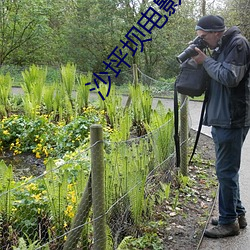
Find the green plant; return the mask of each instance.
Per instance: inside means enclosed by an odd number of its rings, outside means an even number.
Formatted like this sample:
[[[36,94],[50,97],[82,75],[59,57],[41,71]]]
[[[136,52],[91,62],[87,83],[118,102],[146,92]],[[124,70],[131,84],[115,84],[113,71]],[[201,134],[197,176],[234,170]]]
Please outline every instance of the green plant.
[[[107,115],[107,121],[111,128],[118,128],[121,124],[121,120],[123,116],[123,109],[121,103],[122,99],[121,96],[117,95],[116,92],[115,87],[112,87],[110,93],[109,101],[107,102],[105,102],[105,108]]]
[[[46,178],[44,178],[44,183],[48,196],[50,209],[54,219],[56,220],[59,227],[62,223],[63,214],[66,209],[67,193],[68,182],[68,178],[66,174],[65,174],[60,171],[56,170],[56,166],[53,160],[51,159],[50,158],[46,165]]]
[[[146,123],[150,123],[152,108],[152,99],[153,101],[152,93],[147,89],[143,91],[141,98],[142,109],[143,115],[143,121]]]
[[[81,110],[82,112],[83,108],[87,108],[89,104],[89,100],[90,90],[89,92],[90,87],[85,85],[86,83],[91,82],[92,78],[92,73],[90,72],[88,72],[87,75],[82,74],[78,77],[78,81],[76,101],[76,105],[79,113],[81,114]]]
[[[46,231],[39,230],[39,227],[44,228],[42,221],[49,221],[49,213],[48,200],[47,193],[43,184],[40,178],[36,180],[31,176],[29,177],[22,177],[18,183],[18,187],[12,191],[15,197],[13,204],[13,227],[18,231],[21,227],[23,231],[19,232],[20,237],[21,236],[31,240],[36,240],[39,234],[41,240],[46,234],[48,229],[46,227]],[[28,238],[26,237],[28,234]]]
[[[15,184],[13,174],[12,167],[11,165],[7,166],[2,159],[0,162],[0,245],[4,247],[13,242],[14,242],[15,236],[16,233],[12,223],[13,223],[13,206],[15,197],[14,196],[12,190]]]
[[[13,194],[11,191],[14,185],[14,180],[12,166],[10,165],[9,164],[8,168],[2,159],[0,162],[0,213],[5,216],[5,219],[7,223],[10,221],[11,216],[12,212],[13,200],[14,199]]]
[[[145,233],[142,237],[136,238],[135,238],[131,236],[125,237],[118,247],[117,250],[126,250],[128,249],[133,250],[142,249],[163,250],[163,243],[162,241],[156,233]]]
[[[172,208],[175,209],[178,207],[179,201],[179,197],[180,193],[178,189],[176,190],[175,191],[175,196],[172,204]]]
[[[56,85],[54,83],[53,85],[47,86],[46,87],[44,90],[43,103],[44,101],[45,109],[46,109],[45,112],[47,114],[51,114],[53,110],[54,97]]]
[[[116,214],[115,216],[130,213],[136,227],[142,219],[142,213],[146,210],[144,197],[145,193],[146,178],[148,174],[148,166],[152,158],[147,138],[143,139],[130,141],[129,146],[126,142],[112,143],[110,145],[110,152],[108,149],[106,156],[106,163],[105,174],[106,181],[105,187],[107,208],[111,207],[113,203],[117,201],[124,196],[122,205],[118,205],[112,212]],[[111,219],[113,214],[111,214]]]
[[[9,101],[8,99],[10,95],[11,91],[12,84],[12,80],[9,73],[5,74],[7,75],[0,75],[0,116],[7,116],[7,114],[9,110],[9,104],[8,106]]]
[[[55,236],[59,236],[69,230],[82,194],[87,184],[89,177],[89,170],[90,168],[88,159],[82,157],[83,153],[79,150],[79,163],[77,160],[73,161],[66,156],[64,161],[56,162],[50,158],[46,165],[46,174],[43,179],[46,189],[47,193],[49,210],[51,215],[51,220],[55,228],[50,228],[51,234]],[[65,239],[60,239],[60,237],[55,240],[57,244],[61,245]],[[76,154],[74,154],[75,159]]]
[[[132,108],[134,120],[134,125],[135,123],[138,127],[142,122],[149,123],[150,123],[151,114],[152,106],[152,97],[151,92],[147,89],[143,90],[143,85],[139,84],[135,85],[129,85],[129,90],[131,98],[132,104]]]
[[[174,121],[173,116],[173,112],[169,110],[170,111],[166,111],[165,107],[163,106],[162,102],[159,101],[157,104],[156,109],[152,111],[151,118],[151,122],[149,123],[145,123],[145,127],[148,133],[151,132],[150,137],[152,141],[152,144],[156,161],[161,162],[162,162],[167,159],[173,150],[174,144],[173,137]]]
[[[82,144],[87,143],[89,139],[89,134],[90,126],[95,123],[103,123],[104,120],[103,115],[92,107],[83,110],[83,114],[75,119],[68,123],[64,122],[55,123],[51,121],[51,116],[38,116],[34,119],[24,116],[20,116],[14,115],[10,117],[2,119],[0,122],[0,151],[11,150],[15,156],[16,155],[25,152],[32,152],[36,154],[37,158],[62,155],[68,151],[73,151]]]
[[[65,90],[68,97],[72,104],[72,93],[75,85],[76,77],[76,65],[69,63],[67,63],[66,66],[61,66],[61,71],[62,85]]]
[[[61,121],[65,120],[68,122],[72,120],[74,116],[73,107],[73,101],[72,101],[70,96],[66,93],[64,86],[60,83],[55,83],[55,88],[53,100],[53,111],[52,113],[55,121]]]
[[[177,77],[173,77],[173,78],[166,79],[162,78],[159,78],[159,81],[153,82],[155,83],[151,86],[151,90],[155,97],[156,96],[165,96],[172,98],[173,96],[174,89],[174,85],[176,78]]]
[[[115,121],[114,127],[112,128],[112,132],[110,135],[110,139],[112,142],[116,142],[128,140],[130,137],[130,132],[132,125],[132,119],[129,110],[125,110],[124,113],[120,111],[116,116]]]
[[[33,250],[37,249],[41,246],[39,241],[37,240],[33,242],[29,237],[28,235],[25,235],[25,237],[27,240],[27,241],[22,237],[21,236],[18,240],[18,246],[13,246],[13,250]],[[43,250],[49,250],[49,246],[47,245],[42,247]]]
[[[188,185],[190,187],[192,184],[191,180],[190,180],[189,176],[185,176],[180,173],[178,173],[178,181],[181,189],[185,189]]]
[[[159,197],[159,203],[161,204],[164,200],[168,200],[170,195],[171,189],[171,183],[164,183],[160,182],[160,187],[161,187],[157,193]]]
[[[53,151],[53,147],[55,147],[56,139],[53,135],[55,135],[58,129],[56,125],[49,122],[46,116],[37,117],[36,119],[32,119],[27,117],[13,115],[12,117],[6,118],[1,121],[0,134],[2,136],[2,140],[0,142],[3,150],[13,150],[14,155],[19,154],[23,152],[33,152],[37,154],[38,158],[42,156],[48,156]]]
[[[40,108],[42,101],[44,85],[45,85],[47,72],[47,68],[43,69],[37,66],[33,65],[29,68],[29,69],[22,72],[23,79],[24,81],[21,85],[24,92],[23,103],[24,101],[24,108],[26,115],[33,118],[40,112]]]

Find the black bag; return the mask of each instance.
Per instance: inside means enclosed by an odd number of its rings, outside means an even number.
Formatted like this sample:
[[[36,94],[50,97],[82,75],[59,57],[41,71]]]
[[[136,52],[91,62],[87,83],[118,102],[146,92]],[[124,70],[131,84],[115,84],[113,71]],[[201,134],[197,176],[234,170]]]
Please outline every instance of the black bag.
[[[178,134],[179,127],[178,118],[179,120],[178,107],[178,92],[184,95],[187,95],[192,97],[197,96],[201,96],[204,92],[205,95],[202,107],[199,125],[191,157],[190,158],[189,163],[191,162],[195,152],[198,142],[202,126],[202,122],[204,114],[207,101],[207,96],[208,92],[207,90],[208,82],[210,78],[202,65],[199,65],[191,58],[181,64],[181,70],[175,82],[174,99],[174,114],[175,134],[174,136],[176,152],[176,166],[180,168],[180,149],[179,132]]]
[[[191,58],[181,64],[180,69],[181,67],[180,73],[177,78],[175,83],[177,92],[181,93],[181,94],[190,96],[192,97],[197,96],[201,96],[205,91],[207,87],[207,82],[209,78],[207,73],[204,68],[203,65],[199,65]]]

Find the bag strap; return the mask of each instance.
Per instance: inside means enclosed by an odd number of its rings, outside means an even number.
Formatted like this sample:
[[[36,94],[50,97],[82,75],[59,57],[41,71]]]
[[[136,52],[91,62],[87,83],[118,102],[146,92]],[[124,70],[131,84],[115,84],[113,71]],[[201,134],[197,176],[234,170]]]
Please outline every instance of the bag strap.
[[[180,147],[179,132],[179,128],[178,130],[179,125],[179,121],[178,104],[178,95],[176,85],[177,80],[176,79],[174,86],[174,122],[175,132],[174,137],[176,153],[176,167],[180,168]]]
[[[196,135],[196,137],[192,153],[190,157],[189,164],[191,164],[193,156],[194,156],[198,143],[202,127],[203,119],[205,111],[207,100],[207,91],[205,91],[205,95],[204,100],[202,106],[200,117],[198,129]]]

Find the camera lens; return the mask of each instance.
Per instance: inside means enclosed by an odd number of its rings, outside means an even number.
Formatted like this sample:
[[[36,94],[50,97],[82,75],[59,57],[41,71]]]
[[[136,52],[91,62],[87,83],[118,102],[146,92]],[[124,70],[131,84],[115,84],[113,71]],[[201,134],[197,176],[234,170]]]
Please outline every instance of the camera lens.
[[[192,42],[190,46],[185,49],[181,54],[176,57],[179,63],[182,63],[191,57],[192,57],[199,54],[195,51],[195,47],[199,48],[201,50],[205,49],[207,46],[207,44],[201,37],[197,36]]]
[[[197,46],[193,44],[192,43],[189,47],[184,50],[181,54],[177,56],[177,60],[179,63],[183,63],[185,61],[189,58],[194,56],[198,54],[195,50],[194,48]]]

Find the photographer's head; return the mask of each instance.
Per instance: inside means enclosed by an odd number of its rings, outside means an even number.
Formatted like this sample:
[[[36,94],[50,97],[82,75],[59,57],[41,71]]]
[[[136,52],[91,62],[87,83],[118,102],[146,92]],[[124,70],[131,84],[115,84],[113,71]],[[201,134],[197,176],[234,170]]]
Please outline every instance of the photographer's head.
[[[213,49],[217,47],[220,40],[224,33],[225,29],[224,20],[222,17],[213,15],[209,15],[207,16],[203,16],[198,22],[195,28],[196,31],[198,36],[204,39],[210,49]]]

